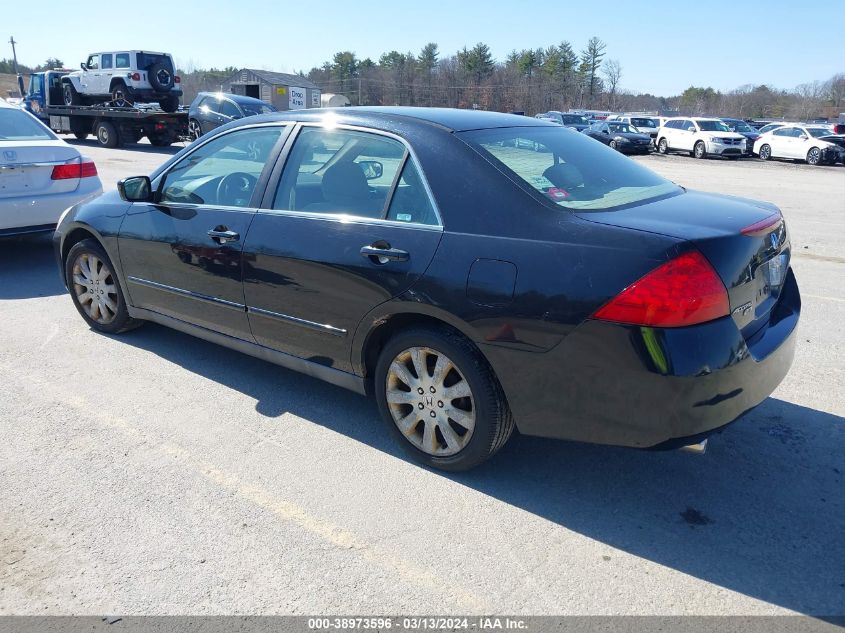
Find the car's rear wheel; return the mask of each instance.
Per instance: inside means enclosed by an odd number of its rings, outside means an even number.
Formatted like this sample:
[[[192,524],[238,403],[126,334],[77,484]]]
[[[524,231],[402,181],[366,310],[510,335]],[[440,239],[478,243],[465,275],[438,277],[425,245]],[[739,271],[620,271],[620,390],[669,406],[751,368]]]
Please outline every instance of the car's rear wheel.
[[[124,296],[112,263],[102,246],[95,239],[86,239],[75,244],[69,251],[65,261],[65,278],[74,304],[83,318],[92,328],[101,332],[115,334],[139,326],[142,322],[129,316]]]
[[[115,83],[111,92],[112,104],[117,107],[132,107],[133,102],[130,91],[124,82],[120,81]]]
[[[116,148],[122,143],[117,130],[113,124],[107,121],[102,121],[98,123],[96,131],[97,139],[102,146],[110,148]]]
[[[764,144],[760,147],[759,154],[759,158],[764,161],[770,160],[771,156],[771,148],[769,144]]]
[[[375,372],[375,391],[381,413],[391,432],[413,458],[430,466],[451,471],[467,470],[485,461],[502,447],[513,431],[513,420],[501,387],[488,363],[473,345],[458,333],[444,328],[420,327],[395,335],[385,346],[380,355]]]
[[[176,112],[179,107],[179,101],[178,97],[173,96],[169,96],[158,100],[159,104],[162,109],[166,112]]]
[[[700,159],[705,158],[707,154],[705,145],[703,141],[698,141],[694,146],[693,154],[695,158]]]
[[[817,147],[813,147],[808,151],[806,159],[807,164],[813,166],[817,166],[821,164],[821,150]]]
[[[63,99],[66,106],[81,105],[82,101],[78,92],[70,82],[65,82],[62,89]]]
[[[202,131],[200,123],[194,119],[190,119],[189,124],[189,132],[191,140],[195,140],[199,139],[202,135]]]
[[[665,138],[661,138],[658,143],[657,149],[660,154],[667,154],[669,149],[667,141]]]
[[[90,123],[80,122],[80,118],[71,117],[70,129],[73,134],[78,140],[85,140],[89,136],[90,130]]]

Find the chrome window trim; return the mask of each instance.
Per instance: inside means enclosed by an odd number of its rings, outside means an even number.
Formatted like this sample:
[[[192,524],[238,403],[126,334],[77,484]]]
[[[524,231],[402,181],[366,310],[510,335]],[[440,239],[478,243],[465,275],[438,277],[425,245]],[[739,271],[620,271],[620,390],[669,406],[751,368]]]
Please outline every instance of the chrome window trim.
[[[379,129],[347,124],[337,124],[323,120],[322,122],[298,122],[298,128],[292,137],[290,150],[292,150],[303,128],[321,128],[327,130],[346,130],[383,136],[399,142],[403,145],[409,158],[413,161],[419,173],[427,196],[437,219],[437,225],[429,225],[417,223],[406,223],[387,220],[383,218],[371,218],[346,214],[345,218],[384,223],[399,226],[422,226],[442,230],[444,225],[441,213],[431,189],[425,172],[411,145],[402,137],[394,133]],[[262,208],[261,211],[282,214],[304,214],[308,216],[317,216],[334,215],[323,212],[308,212],[283,209]],[[279,176],[277,186],[281,181],[281,177],[284,172],[291,152],[289,151]],[[402,164],[402,170],[407,165],[407,159]],[[275,191],[271,199],[275,200]]]
[[[444,228],[440,225],[433,225],[410,222],[404,222],[392,220],[326,212],[314,212],[281,210],[259,208],[254,211],[259,215],[297,217],[307,219],[330,221],[347,224],[362,224],[367,225],[400,227],[439,232],[443,232]]]
[[[188,290],[133,276],[127,276],[127,281],[139,285],[145,286],[183,296],[223,306],[241,311],[246,311],[246,305],[198,293]]]
[[[267,317],[288,322],[321,332],[337,336],[342,337],[347,335],[347,329],[339,328],[326,324],[322,324],[308,320],[256,307],[248,306],[246,311],[249,313]]]

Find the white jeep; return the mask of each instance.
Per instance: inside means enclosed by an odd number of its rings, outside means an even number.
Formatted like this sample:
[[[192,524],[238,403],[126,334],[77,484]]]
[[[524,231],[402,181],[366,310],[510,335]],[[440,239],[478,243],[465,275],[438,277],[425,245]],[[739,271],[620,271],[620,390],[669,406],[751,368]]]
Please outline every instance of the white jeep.
[[[66,105],[89,105],[109,102],[118,107],[127,107],[136,102],[158,102],[162,109],[168,112],[177,111],[179,104],[179,98],[182,94],[180,79],[176,74],[172,56],[168,54],[143,51],[98,52],[88,56],[88,61],[81,64],[81,70],[72,72],[62,78],[63,99]]]

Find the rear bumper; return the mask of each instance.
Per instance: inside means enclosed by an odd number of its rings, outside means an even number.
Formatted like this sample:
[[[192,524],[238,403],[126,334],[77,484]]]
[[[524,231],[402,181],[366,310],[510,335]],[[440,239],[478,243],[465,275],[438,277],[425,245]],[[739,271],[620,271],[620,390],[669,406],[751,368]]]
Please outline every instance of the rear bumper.
[[[75,191],[66,193],[0,198],[0,231],[10,231],[27,227],[35,227],[45,225],[55,226],[65,209],[102,192],[102,185],[98,177],[83,178]]]
[[[794,276],[790,270],[779,305],[773,310],[769,324],[749,341],[745,340],[730,316],[693,327],[664,329],[622,325],[590,320],[577,327],[554,349],[545,353],[513,352],[487,346],[483,349],[500,378],[520,432],[529,435],[644,448],[662,448],[700,438],[733,421],[768,397],[788,373],[794,355],[796,328],[800,313],[800,298]]]

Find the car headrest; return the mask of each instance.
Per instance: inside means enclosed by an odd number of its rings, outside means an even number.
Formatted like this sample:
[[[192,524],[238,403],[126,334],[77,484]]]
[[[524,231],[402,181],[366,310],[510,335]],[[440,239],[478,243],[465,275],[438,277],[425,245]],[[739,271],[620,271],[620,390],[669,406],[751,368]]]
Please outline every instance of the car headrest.
[[[578,187],[584,183],[584,178],[582,173],[576,166],[565,163],[560,163],[547,168],[542,175],[548,180],[553,183],[555,187],[567,189]]]
[[[358,164],[350,162],[340,162],[328,168],[322,178],[322,188],[323,196],[326,201],[343,204],[352,202],[365,200],[369,198],[369,189],[365,175]]]

